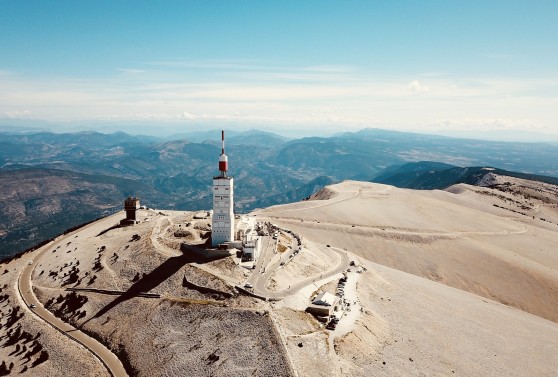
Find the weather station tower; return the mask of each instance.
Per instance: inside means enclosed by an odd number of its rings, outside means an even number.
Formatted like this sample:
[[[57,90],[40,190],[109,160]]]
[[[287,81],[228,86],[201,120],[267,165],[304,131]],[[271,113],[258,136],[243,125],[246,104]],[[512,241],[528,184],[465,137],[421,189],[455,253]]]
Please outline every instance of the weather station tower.
[[[232,177],[227,176],[228,166],[228,158],[225,153],[224,134],[222,130],[222,151],[219,160],[219,167],[220,175],[213,178],[213,205],[212,228],[212,237],[211,235],[212,246],[215,247],[223,243],[234,241],[234,222],[235,220],[233,210],[234,202],[233,197],[234,183]]]

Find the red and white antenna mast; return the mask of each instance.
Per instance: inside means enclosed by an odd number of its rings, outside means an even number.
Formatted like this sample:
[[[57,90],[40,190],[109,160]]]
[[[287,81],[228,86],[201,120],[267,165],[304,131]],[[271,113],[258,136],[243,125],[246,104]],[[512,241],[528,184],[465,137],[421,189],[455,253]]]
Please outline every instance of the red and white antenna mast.
[[[222,152],[219,159],[219,169],[221,173],[221,176],[225,177],[228,169],[228,159],[226,154],[225,153],[224,131],[225,130],[222,130]]]

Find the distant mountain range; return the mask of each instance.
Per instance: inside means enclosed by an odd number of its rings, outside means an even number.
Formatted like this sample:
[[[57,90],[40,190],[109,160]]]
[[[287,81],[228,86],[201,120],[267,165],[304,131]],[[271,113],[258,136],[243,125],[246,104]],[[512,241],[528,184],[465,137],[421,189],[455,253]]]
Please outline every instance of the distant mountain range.
[[[131,135],[121,132],[110,134],[87,132],[58,134],[46,132],[18,133],[0,132],[0,249],[4,255],[12,254],[79,223],[119,210],[127,194],[138,195],[147,206],[162,208],[192,210],[211,208],[210,187],[212,176],[217,173],[217,160],[220,153],[220,130],[178,134],[173,139]],[[255,130],[243,132],[226,131],[226,147],[230,163],[230,174],[235,177],[236,212],[245,212],[258,208],[304,199],[322,186],[347,179],[389,183],[402,187],[425,188],[439,188],[464,176],[458,169],[469,166],[491,167],[524,173],[558,177],[558,145],[541,143],[510,143],[473,140],[371,129],[351,132],[327,138],[311,137],[299,139],[289,139],[270,133]],[[426,160],[438,162],[434,164],[403,165]]]
[[[424,161],[416,163],[409,163],[397,166],[393,166],[384,170],[373,179],[372,182],[387,184],[402,188],[407,188],[424,190],[439,189],[444,189],[452,185],[462,183],[473,185],[478,185],[486,174],[490,173],[548,183],[558,185],[558,178],[538,175],[514,172],[490,167],[459,167],[437,162]]]

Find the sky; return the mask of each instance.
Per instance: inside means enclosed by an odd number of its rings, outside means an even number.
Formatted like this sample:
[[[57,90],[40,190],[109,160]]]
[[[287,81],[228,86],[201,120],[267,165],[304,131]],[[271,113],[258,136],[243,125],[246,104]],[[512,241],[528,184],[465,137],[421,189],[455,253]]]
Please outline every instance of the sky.
[[[24,1],[0,1],[0,118],[2,124],[47,124],[53,131],[85,129],[136,131],[149,134],[170,133],[222,126],[241,129],[257,128],[287,134],[329,134],[368,127],[445,134],[497,134],[502,137],[536,135],[558,139],[558,1],[451,1],[379,1],[224,1]]]

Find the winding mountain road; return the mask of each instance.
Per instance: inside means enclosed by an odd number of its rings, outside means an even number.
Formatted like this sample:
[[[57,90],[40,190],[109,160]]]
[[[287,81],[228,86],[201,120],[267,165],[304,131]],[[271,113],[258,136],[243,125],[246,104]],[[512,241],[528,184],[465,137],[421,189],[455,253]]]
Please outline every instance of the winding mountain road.
[[[263,236],[260,256],[253,273],[245,282],[252,285],[252,292],[257,295],[272,300],[279,300],[294,294],[301,289],[319,280],[330,277],[342,272],[348,268],[350,264],[350,259],[346,251],[333,247],[330,249],[339,255],[339,262],[337,266],[319,275],[313,276],[293,284],[289,288],[279,291],[275,291],[267,289],[267,282],[273,273],[278,269],[283,267],[281,262],[296,263],[296,261],[291,261],[289,256],[294,255],[295,248],[291,248],[289,252],[285,251],[278,259],[276,256],[276,241],[268,236]]]
[[[279,291],[272,291],[267,289],[267,281],[273,272],[280,267],[280,260],[273,265],[266,268],[266,272],[260,276],[257,276],[253,284],[253,289],[254,293],[273,300],[279,300],[294,294],[303,288],[317,281],[331,277],[348,269],[350,265],[350,259],[346,252],[340,249],[334,248],[330,248],[340,256],[340,263],[334,268],[324,272],[320,275],[313,276],[293,284],[287,289]]]
[[[21,300],[34,315],[47,323],[71,339],[77,342],[89,350],[105,367],[109,375],[116,377],[121,377],[128,376],[124,367],[120,360],[114,354],[98,341],[82,332],[78,329],[55,316],[42,305],[33,292],[32,285],[32,273],[40,258],[54,243],[50,243],[42,247],[43,249],[39,254],[35,256],[33,263],[25,266],[18,279],[18,292]],[[58,243],[74,235],[75,231],[55,241]],[[36,306],[31,309],[31,305]]]

